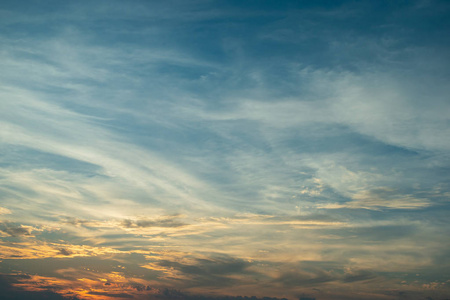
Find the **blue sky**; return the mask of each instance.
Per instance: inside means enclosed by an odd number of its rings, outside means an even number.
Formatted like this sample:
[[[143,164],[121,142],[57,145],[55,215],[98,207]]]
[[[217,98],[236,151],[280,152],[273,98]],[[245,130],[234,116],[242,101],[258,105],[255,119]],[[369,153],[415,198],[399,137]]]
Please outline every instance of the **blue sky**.
[[[439,1],[200,1],[1,1],[0,14],[0,287],[17,299],[31,295],[88,299],[180,299],[166,291],[180,290],[184,297],[256,296],[295,299],[443,299],[450,294],[449,212],[450,180],[450,64],[449,3]]]

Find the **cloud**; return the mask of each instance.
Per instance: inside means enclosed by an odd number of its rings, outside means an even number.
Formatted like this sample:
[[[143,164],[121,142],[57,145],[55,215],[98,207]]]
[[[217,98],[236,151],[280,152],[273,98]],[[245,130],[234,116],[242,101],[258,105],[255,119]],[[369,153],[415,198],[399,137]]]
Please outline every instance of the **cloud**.
[[[154,261],[153,265],[158,269],[162,270],[165,274],[163,278],[170,281],[179,282],[180,287],[189,288],[201,287],[202,288],[212,287],[221,288],[228,287],[238,283],[249,283],[254,281],[253,276],[258,274],[248,268],[253,264],[248,261],[222,254],[213,254],[205,257],[191,256],[181,260],[175,260],[162,259]]]
[[[346,283],[350,283],[355,282],[369,280],[376,278],[377,276],[375,273],[368,270],[349,270],[351,271],[347,271],[342,281]]]
[[[196,299],[201,300],[287,300],[286,298],[268,297],[261,297],[261,298],[254,296],[210,296],[195,294],[194,295],[181,292],[177,290],[173,289],[164,289],[161,295],[157,295],[162,299],[173,300],[177,299],[182,300],[192,300]]]
[[[280,284],[286,287],[302,287],[325,286],[331,286],[338,283],[345,284],[350,284],[358,282],[370,283],[368,282],[381,279],[380,275],[368,269],[349,268],[343,269],[337,264],[327,262],[323,263],[310,261],[299,264],[296,269],[294,266],[284,266],[280,274],[279,274],[272,280],[271,284]]]
[[[37,230],[31,226],[22,225],[18,225],[13,223],[7,222],[3,222],[1,223],[0,224],[0,232],[2,232],[7,234],[12,237],[31,237],[33,231]]]
[[[308,286],[312,286],[337,280],[337,278],[325,272],[320,272],[317,274],[310,274],[302,272],[294,271],[289,271],[281,273],[277,279],[276,277],[275,283],[281,283],[285,287],[293,287]]]
[[[101,246],[90,246],[85,243],[81,245],[77,244],[71,244],[66,241],[59,239],[55,241],[46,240],[42,241],[29,236],[24,236],[27,238],[20,241],[21,242],[15,241],[13,242],[7,239],[0,240],[1,259],[38,259],[58,257],[83,257],[109,255],[120,253],[122,253],[122,251],[109,247]],[[51,233],[53,232],[43,231],[39,237],[53,234]],[[128,253],[126,250],[124,253]]]
[[[16,287],[16,283],[20,282],[20,280],[25,280],[31,277],[25,275],[6,275],[0,274],[0,292],[2,296],[2,299],[9,300],[31,299],[40,300],[64,300],[68,298],[59,295],[59,294],[49,290],[31,291],[26,290],[19,287]],[[77,297],[71,297],[72,300],[77,300]]]
[[[61,221],[62,223],[71,225],[78,226],[82,225],[88,222],[87,220],[81,220],[77,218],[73,217],[65,217],[65,219]]]
[[[13,213],[8,209],[3,207],[2,207],[0,207],[0,215],[9,214]]]
[[[141,228],[152,227],[161,227],[166,228],[164,227],[173,228],[182,227],[188,224],[186,224],[177,220],[180,217],[176,215],[174,216],[162,216],[156,219],[141,219],[133,220],[127,219],[122,222],[122,226],[126,228],[136,228],[143,227]]]
[[[351,201],[342,204],[336,203],[319,204],[317,208],[330,209],[350,208],[355,209],[372,209],[376,210],[383,209],[422,209],[431,205],[431,202],[425,198],[420,199],[410,194],[402,194],[390,188],[379,188],[366,191],[362,191],[353,195]]]
[[[62,248],[60,248],[59,251],[62,255],[67,256],[71,255],[72,253],[72,252],[66,249]]]
[[[4,5],[0,22],[7,30],[1,32],[0,87],[0,215],[9,219],[0,225],[1,265],[36,274],[27,288],[53,286],[64,295],[75,292],[84,297],[142,296],[134,286],[184,288],[187,293],[169,293],[166,297],[192,297],[206,293],[243,295],[255,290],[261,295],[312,295],[317,298],[347,298],[350,284],[359,298],[387,297],[379,286],[394,290],[411,289],[391,278],[406,278],[419,268],[437,276],[436,265],[445,267],[448,230],[449,161],[448,42],[448,6],[441,1],[388,4],[367,2],[356,3],[217,3],[205,1],[124,4],[116,1],[100,3],[63,3],[50,9],[37,5]],[[432,279],[419,285],[433,287]]]
[[[116,294],[105,292],[89,291],[88,294],[91,295],[98,295],[110,297],[115,298],[134,298],[134,296],[126,293],[118,293]]]
[[[11,300],[28,299],[49,299],[53,300],[62,299],[68,299],[72,300],[83,299],[92,295],[104,296],[114,298],[129,299],[127,298],[148,299],[183,300],[192,300],[196,299],[201,300],[288,300],[285,298],[245,296],[211,296],[207,295],[186,293],[175,289],[161,288],[156,288],[148,286],[137,285],[133,286],[121,286],[128,292],[120,292],[120,287],[109,283],[102,285],[98,285],[90,286],[86,283],[87,292],[82,290],[79,284],[65,287],[61,285],[68,282],[63,281],[59,282],[53,278],[22,275],[1,275],[0,280],[0,289],[3,299]],[[49,291],[50,287],[53,291]]]

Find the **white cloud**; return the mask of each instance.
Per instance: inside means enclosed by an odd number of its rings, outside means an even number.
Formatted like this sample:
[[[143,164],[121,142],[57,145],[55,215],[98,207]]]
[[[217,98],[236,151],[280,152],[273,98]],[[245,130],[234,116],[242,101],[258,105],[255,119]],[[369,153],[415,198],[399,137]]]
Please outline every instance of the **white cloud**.
[[[0,215],[10,214],[12,213],[9,209],[2,207],[0,207]]]

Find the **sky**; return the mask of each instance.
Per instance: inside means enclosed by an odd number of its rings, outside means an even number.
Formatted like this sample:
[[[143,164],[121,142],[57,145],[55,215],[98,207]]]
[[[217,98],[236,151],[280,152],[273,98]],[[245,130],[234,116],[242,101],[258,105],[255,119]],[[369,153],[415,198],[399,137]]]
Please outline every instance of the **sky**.
[[[434,0],[400,1],[171,0],[163,1],[2,1],[0,7],[0,294],[7,299],[80,299],[242,300],[421,299],[450,299],[450,32],[450,2]]]

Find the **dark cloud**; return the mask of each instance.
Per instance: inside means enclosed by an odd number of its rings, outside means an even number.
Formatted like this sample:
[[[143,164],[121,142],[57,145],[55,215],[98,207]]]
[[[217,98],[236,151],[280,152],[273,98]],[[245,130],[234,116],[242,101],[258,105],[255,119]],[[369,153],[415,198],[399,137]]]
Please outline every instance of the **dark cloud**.
[[[157,296],[157,298],[167,300],[287,300],[286,298],[266,297],[259,298],[255,296],[215,296],[195,295],[191,295],[187,294],[175,289],[164,289],[161,294]]]
[[[243,275],[252,273],[246,269],[251,266],[250,262],[244,260],[223,255],[206,259],[195,259],[195,264],[185,264],[178,262],[166,260],[163,260],[157,263],[164,267],[172,268],[181,272],[185,275],[190,278],[190,283],[187,285],[206,286],[218,286],[231,285],[238,280],[228,277],[228,275],[236,274]]]
[[[136,227],[133,225],[135,225],[134,222],[128,219],[126,219],[122,221],[122,226],[128,228]]]
[[[1,231],[13,237],[27,236],[31,236],[32,228],[21,225],[16,224],[7,222],[3,223],[0,223],[0,231]]]
[[[344,271],[342,267],[334,263],[309,261],[295,266],[290,266],[277,277],[272,283],[280,284],[286,287],[311,286],[319,285],[324,283],[333,282],[351,283],[371,280],[379,278],[377,274],[369,270],[361,269],[353,269]]]
[[[384,225],[380,226],[375,226],[350,229],[348,233],[351,235],[357,235],[360,240],[380,241],[393,240],[402,238],[410,236],[417,232],[417,229],[415,225]]]
[[[337,280],[337,278],[329,273],[322,270],[317,270],[317,272],[312,274],[310,273],[298,271],[287,271],[283,273],[273,282],[280,283],[284,286],[288,287],[305,286],[309,286],[328,282]]]
[[[92,291],[87,294],[95,295],[99,295],[111,297],[116,298],[134,298],[134,296],[129,294],[123,293],[114,294],[105,292],[96,292]]]
[[[326,214],[322,213],[316,213],[312,214],[299,216],[280,216],[268,218],[268,220],[273,221],[285,221],[283,222],[290,221],[310,221],[329,222],[333,222],[342,221],[342,219],[335,215]]]
[[[358,270],[358,271],[347,274],[342,278],[342,281],[348,283],[368,280],[376,278],[377,276],[376,274],[370,271],[366,270]]]
[[[30,300],[77,300],[80,298],[74,297],[64,297],[58,294],[51,291],[26,291],[20,288],[13,286],[14,283],[18,283],[20,279],[26,279],[30,277],[26,275],[0,275],[0,298],[3,300],[21,300],[25,299]]]
[[[177,215],[173,215],[175,216],[167,216],[156,219],[142,219],[134,220],[126,219],[122,221],[122,226],[128,228],[133,228],[140,227],[144,228],[149,227],[159,227],[172,228],[186,226],[187,224],[179,221]]]
[[[66,249],[62,248],[58,249],[60,253],[61,254],[67,256],[71,255],[72,253],[72,252]]]
[[[62,223],[71,225],[78,226],[85,224],[88,221],[72,217],[65,217],[64,221],[63,219],[62,222]]]
[[[299,300],[316,300],[316,298],[314,297],[301,296],[300,298],[299,296]]]
[[[30,300],[79,300],[79,298],[75,296],[63,296],[51,291],[26,291],[13,285],[14,283],[18,283],[22,280],[30,279],[30,276],[26,275],[0,275],[0,299],[5,300],[21,300],[25,299]],[[166,288],[161,290],[157,289],[158,293],[154,293],[155,288],[142,286],[138,291],[152,291],[148,299],[175,300],[288,300],[285,298],[269,297],[243,296],[212,296],[195,294],[195,295],[185,293],[175,289]],[[113,298],[131,299],[135,296],[125,293],[114,293],[94,291],[90,291],[88,294],[93,295],[105,296]]]

